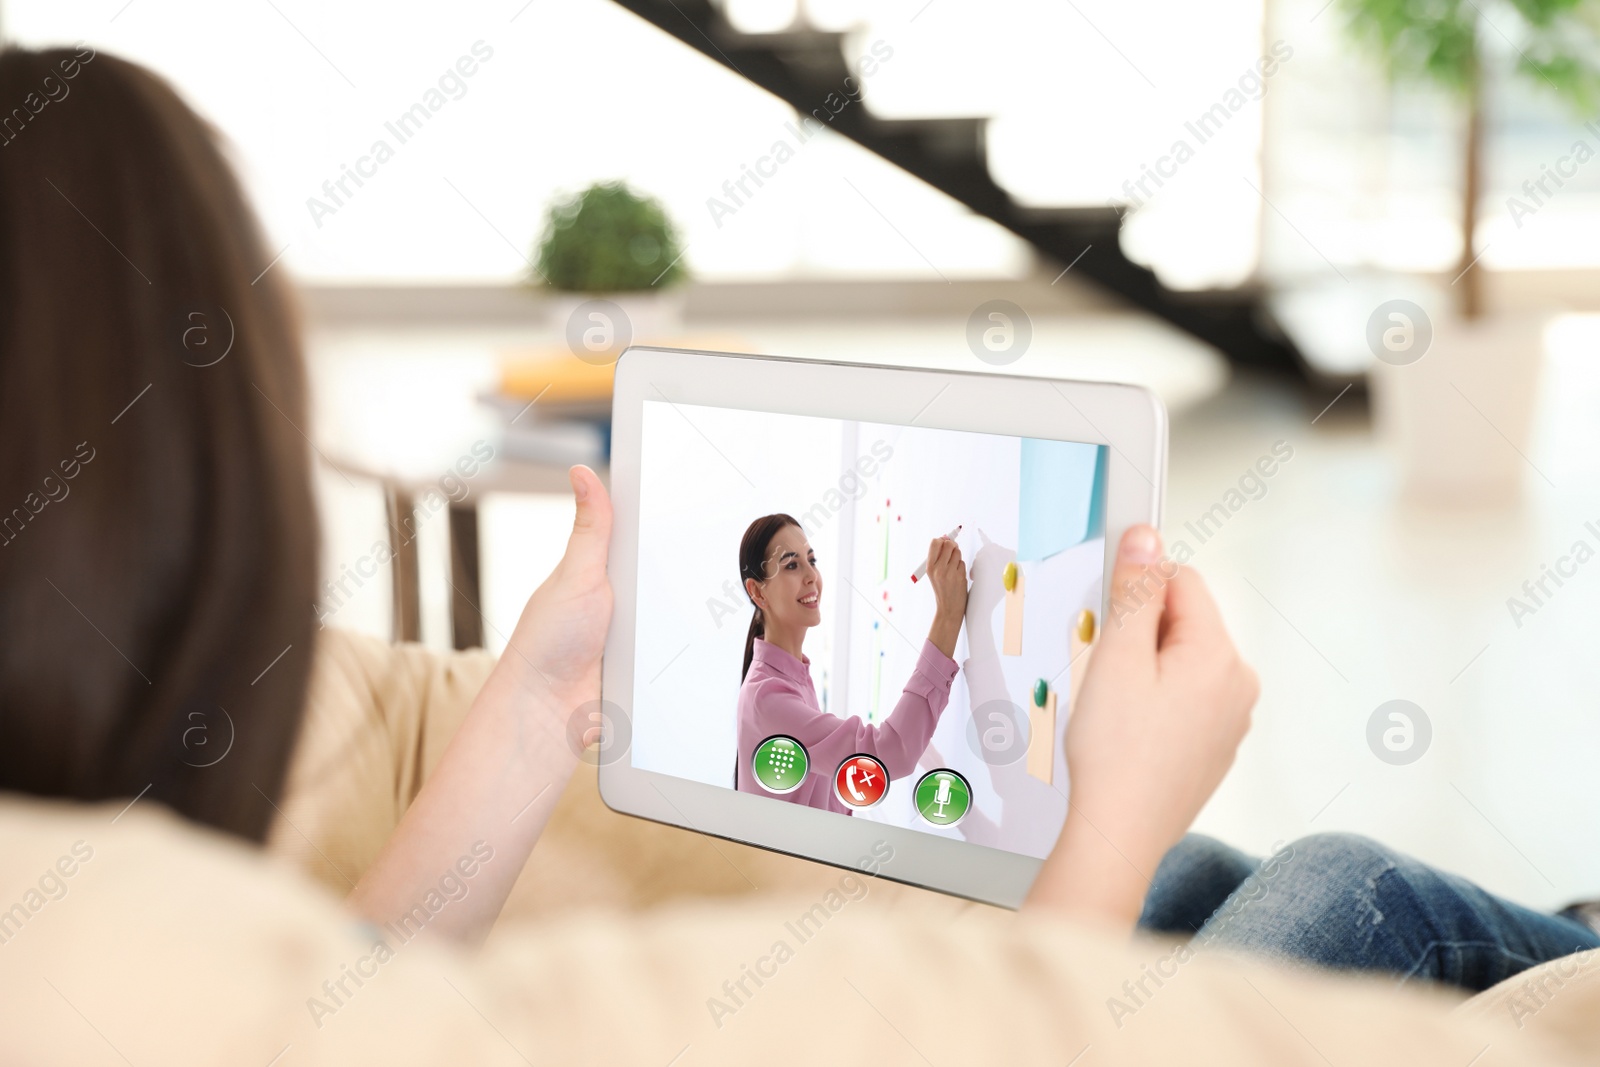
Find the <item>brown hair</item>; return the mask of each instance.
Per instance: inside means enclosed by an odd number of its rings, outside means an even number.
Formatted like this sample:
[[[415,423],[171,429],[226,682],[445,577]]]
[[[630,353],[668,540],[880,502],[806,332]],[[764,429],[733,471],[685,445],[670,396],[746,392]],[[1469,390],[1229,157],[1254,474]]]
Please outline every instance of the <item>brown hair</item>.
[[[213,133],[162,80],[136,65],[80,48],[0,52],[0,783],[0,789],[87,802],[144,795],[196,820],[258,841],[265,837],[296,737],[312,655],[317,539],[304,427],[306,392],[294,318],[267,249]]]
[[[741,541],[739,555],[739,567],[742,586],[744,579],[753,579],[760,582],[767,580],[766,558],[772,538],[781,530],[789,526],[800,527],[799,523],[789,515],[782,513],[773,513],[754,520],[747,529]],[[746,676],[753,660],[754,639],[764,636],[764,618],[758,606],[752,618],[746,641],[741,680]]]

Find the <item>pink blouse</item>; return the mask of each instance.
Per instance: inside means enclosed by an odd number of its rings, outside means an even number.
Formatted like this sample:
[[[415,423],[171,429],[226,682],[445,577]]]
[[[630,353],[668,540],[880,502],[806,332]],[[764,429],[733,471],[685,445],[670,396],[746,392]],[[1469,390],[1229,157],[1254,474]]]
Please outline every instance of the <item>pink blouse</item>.
[[[852,811],[834,795],[833,778],[840,764],[851,755],[869,754],[883,763],[891,780],[911,775],[928,744],[946,704],[958,665],[926,640],[900,700],[885,722],[871,726],[858,717],[842,718],[821,710],[808,669],[809,659],[799,659],[759,637],[755,639],[752,662],[739,693],[737,709],[737,789],[845,814]],[[753,777],[753,753],[764,739],[780,734],[793,738],[806,749],[810,764],[804,784],[792,792],[780,795],[767,792]]]

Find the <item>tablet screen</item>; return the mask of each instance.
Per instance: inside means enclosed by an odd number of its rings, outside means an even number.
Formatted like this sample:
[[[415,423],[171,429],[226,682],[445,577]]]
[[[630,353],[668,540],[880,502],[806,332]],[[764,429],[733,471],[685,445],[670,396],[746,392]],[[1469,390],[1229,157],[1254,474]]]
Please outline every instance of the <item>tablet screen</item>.
[[[1062,740],[1073,697],[1097,637],[1104,565],[1105,445],[646,400],[642,412],[639,541],[631,757],[634,767],[753,794],[772,804],[797,804],[1041,858],[1048,854],[1065,816],[1068,784]],[[964,611],[949,574],[925,572],[931,539],[952,535],[968,575]]]

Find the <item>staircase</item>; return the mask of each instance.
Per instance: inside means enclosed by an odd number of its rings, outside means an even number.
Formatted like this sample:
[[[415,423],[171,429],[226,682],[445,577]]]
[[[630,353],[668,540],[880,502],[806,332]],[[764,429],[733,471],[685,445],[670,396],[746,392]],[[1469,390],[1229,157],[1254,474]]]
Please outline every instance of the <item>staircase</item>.
[[[1033,208],[1019,204],[989,175],[985,138],[986,118],[896,120],[877,117],[854,101],[836,113],[828,126],[1010,231],[1047,256],[1131,303],[1220,350],[1234,364],[1305,375],[1306,367],[1298,352],[1274,325],[1261,292],[1250,288],[1203,292],[1179,292],[1165,288],[1153,272],[1123,255],[1119,240],[1120,214],[1112,207]],[[732,28],[710,0],[616,0],[620,5],[785,101],[803,116],[821,107],[830,94],[843,94],[850,71],[843,50],[843,34],[805,30],[752,36]]]

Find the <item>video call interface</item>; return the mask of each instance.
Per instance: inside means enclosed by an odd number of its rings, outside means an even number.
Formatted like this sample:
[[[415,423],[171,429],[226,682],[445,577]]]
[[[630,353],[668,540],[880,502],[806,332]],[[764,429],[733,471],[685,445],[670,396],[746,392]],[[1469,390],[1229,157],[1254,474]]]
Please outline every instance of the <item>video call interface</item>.
[[[1061,740],[1101,623],[1106,448],[1096,444],[648,401],[643,406],[640,514],[631,758],[635,767],[826,811],[1043,858],[1059,833],[1070,792]],[[942,625],[960,627],[948,657],[930,643],[939,600],[926,568],[932,539],[951,538],[967,574],[965,611],[945,607]],[[774,549],[754,572],[754,593],[766,601],[766,636],[752,641],[752,572],[740,559],[748,535]]]

